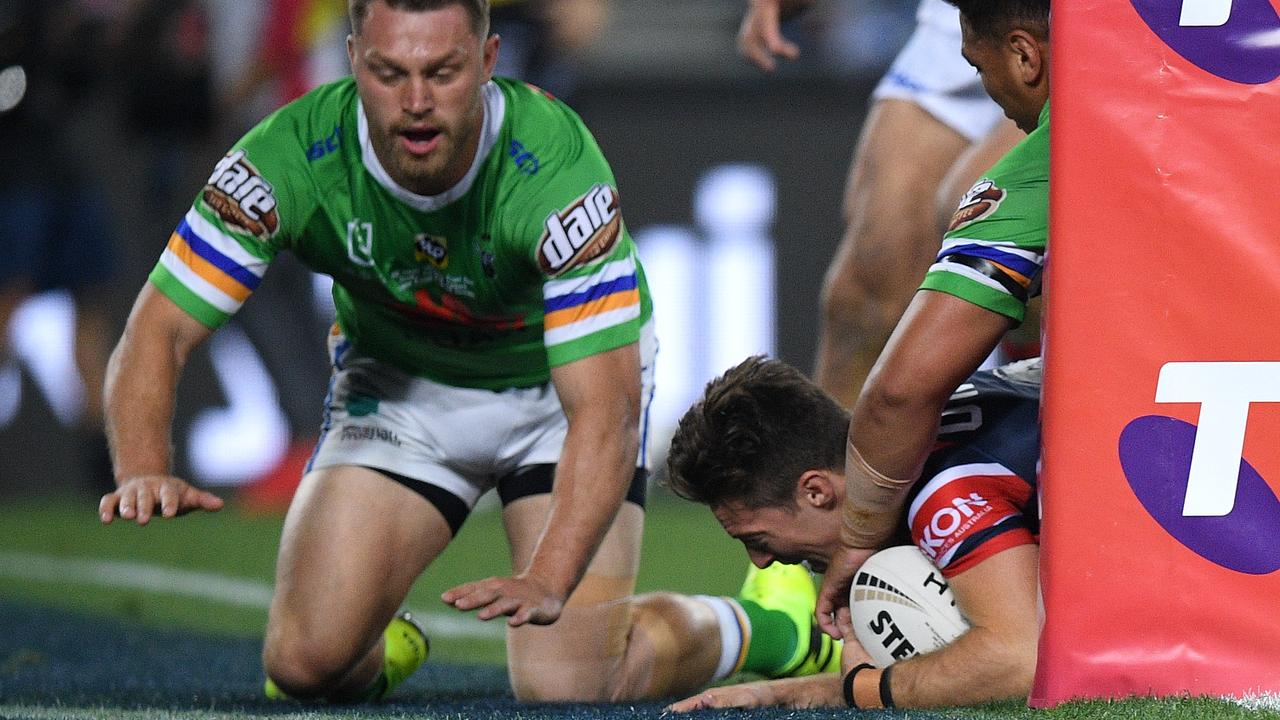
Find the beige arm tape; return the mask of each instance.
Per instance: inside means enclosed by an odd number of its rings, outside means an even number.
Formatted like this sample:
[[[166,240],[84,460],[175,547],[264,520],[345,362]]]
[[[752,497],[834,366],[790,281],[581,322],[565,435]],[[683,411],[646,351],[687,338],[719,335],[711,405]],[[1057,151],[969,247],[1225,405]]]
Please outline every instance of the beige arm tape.
[[[879,548],[892,536],[897,525],[905,497],[916,479],[900,480],[888,477],[871,467],[850,439],[847,443],[845,472],[846,476],[846,494],[842,516],[841,539],[845,546],[853,548]]]

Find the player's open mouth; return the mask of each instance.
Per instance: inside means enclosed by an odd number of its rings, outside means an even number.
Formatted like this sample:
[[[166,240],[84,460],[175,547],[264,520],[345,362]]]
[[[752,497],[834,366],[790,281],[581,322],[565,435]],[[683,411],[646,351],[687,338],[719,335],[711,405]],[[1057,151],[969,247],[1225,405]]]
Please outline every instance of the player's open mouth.
[[[410,153],[416,155],[424,155],[429,153],[437,147],[441,134],[438,130],[428,128],[420,129],[411,128],[400,131],[403,146]]]

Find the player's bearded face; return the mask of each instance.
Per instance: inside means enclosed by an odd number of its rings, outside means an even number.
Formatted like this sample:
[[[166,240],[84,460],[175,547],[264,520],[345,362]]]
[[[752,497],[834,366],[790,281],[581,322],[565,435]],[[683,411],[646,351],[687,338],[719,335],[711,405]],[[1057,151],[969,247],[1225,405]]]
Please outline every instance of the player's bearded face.
[[[497,52],[498,38],[494,35],[483,41],[473,31],[468,14],[460,4],[429,11],[407,11],[390,8],[383,2],[370,3],[359,35],[348,39],[352,65],[369,128],[369,137],[379,161],[394,181],[412,192],[431,196],[446,191],[464,177],[474,159],[483,122],[482,86],[490,79]]]

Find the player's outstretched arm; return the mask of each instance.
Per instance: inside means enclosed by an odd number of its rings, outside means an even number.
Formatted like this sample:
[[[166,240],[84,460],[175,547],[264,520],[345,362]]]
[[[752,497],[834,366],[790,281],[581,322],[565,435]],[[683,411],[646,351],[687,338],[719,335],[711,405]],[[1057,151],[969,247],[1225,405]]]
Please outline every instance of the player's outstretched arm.
[[[565,601],[576,587],[616,515],[634,475],[639,446],[639,425],[641,394],[640,359],[636,343],[585,358],[552,369],[552,380],[568,420],[568,431],[551,494],[551,510],[527,567],[511,578],[490,578],[452,588],[442,595],[442,600],[460,610],[479,610],[477,616],[483,620],[508,615],[508,625],[549,624],[558,619]]]
[[[759,681],[712,688],[668,706],[666,710],[673,712],[687,712],[699,710],[726,708],[752,708],[776,706],[799,709],[842,706],[841,676],[834,672],[804,677]]]
[[[778,56],[792,61],[799,57],[799,48],[781,33],[781,23],[784,18],[812,4],[813,0],[749,0],[747,9],[740,26],[737,37],[737,46],[741,55],[764,71],[771,72],[776,68]]]
[[[1036,602],[1038,545],[1019,545],[998,553],[948,580],[958,606],[972,627],[950,644],[934,652],[904,660],[892,666],[890,688],[895,707],[902,708],[925,708],[945,706],[970,706],[1026,696],[1030,691],[1035,669],[1039,628]],[[847,639],[855,639],[847,610],[839,615],[841,630]],[[873,676],[870,685],[877,688],[878,680]]]
[[[898,524],[907,494],[935,441],[939,414],[953,391],[980,366],[1010,327],[1011,321],[1005,316],[946,293],[922,289],[916,293],[863,388],[851,416],[846,467],[846,493],[840,547],[833,552],[818,598],[818,623],[823,630],[838,637],[831,613],[847,605],[849,580],[874,549],[884,546]]]
[[[98,507],[102,522],[109,523],[117,516],[145,525],[158,510],[162,517],[174,517],[197,509],[211,511],[221,508],[223,500],[171,475],[170,427],[178,379],[191,351],[212,333],[149,283],[138,296],[121,339],[112,354],[107,370],[105,393],[106,425],[111,446],[117,490],[103,496]]]

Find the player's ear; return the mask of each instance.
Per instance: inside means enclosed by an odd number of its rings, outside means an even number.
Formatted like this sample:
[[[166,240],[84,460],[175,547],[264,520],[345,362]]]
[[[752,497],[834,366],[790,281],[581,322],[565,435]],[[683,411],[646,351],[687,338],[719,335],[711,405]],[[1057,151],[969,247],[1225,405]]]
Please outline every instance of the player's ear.
[[[1009,33],[1006,39],[1007,45],[1019,79],[1027,86],[1037,86],[1048,71],[1048,43],[1042,41],[1029,31],[1022,29],[1015,29]]]
[[[820,509],[825,509],[839,505],[839,499],[835,492],[835,483],[837,479],[830,472],[821,470],[809,470],[802,474],[797,484],[797,503]]]
[[[486,81],[492,79],[493,73],[496,66],[500,44],[500,36],[495,33],[489,35],[484,42],[483,47],[483,54],[484,72]]]

